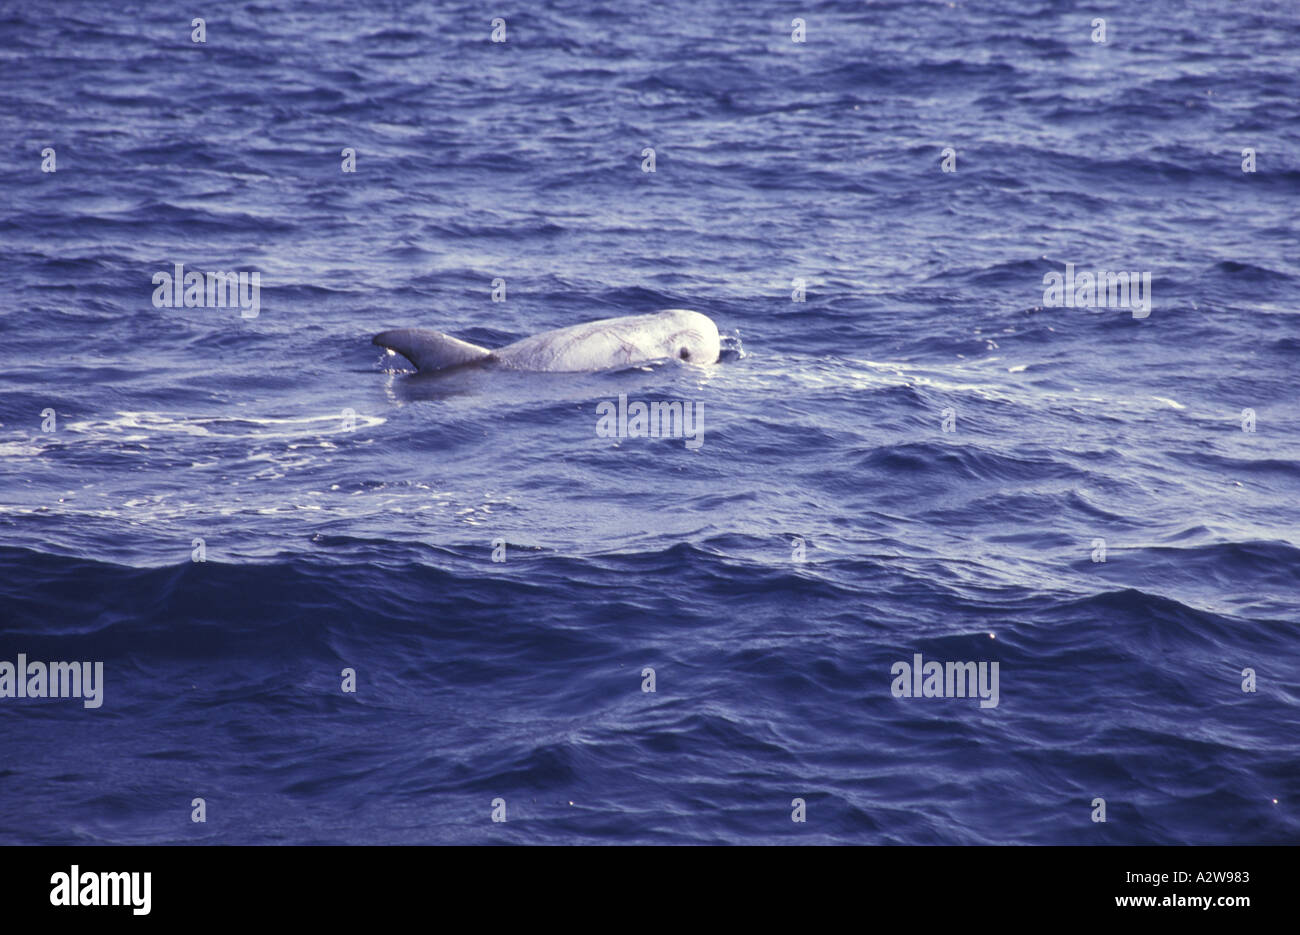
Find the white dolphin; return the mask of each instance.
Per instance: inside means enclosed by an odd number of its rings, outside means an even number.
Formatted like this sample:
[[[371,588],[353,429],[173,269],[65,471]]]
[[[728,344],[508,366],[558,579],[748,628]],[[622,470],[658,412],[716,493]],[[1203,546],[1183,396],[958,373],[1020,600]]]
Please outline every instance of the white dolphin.
[[[430,329],[399,329],[382,332],[373,338],[373,343],[403,355],[423,373],[473,363],[496,363],[511,369],[532,371],[583,372],[619,368],[659,359],[676,358],[694,363],[715,363],[720,355],[720,341],[717,327],[709,317],[693,310],[672,309],[650,314],[605,319],[545,332],[493,351]]]

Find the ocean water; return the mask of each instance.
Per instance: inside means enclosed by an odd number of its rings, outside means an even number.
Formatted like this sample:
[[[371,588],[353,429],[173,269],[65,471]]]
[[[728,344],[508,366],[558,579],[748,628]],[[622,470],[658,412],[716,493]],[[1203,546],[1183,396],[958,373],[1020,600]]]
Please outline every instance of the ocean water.
[[[0,659],[102,661],[102,703],[0,696],[0,841],[7,843],[595,843],[1211,844],[1300,842],[1300,240],[1300,7],[1287,2],[718,2],[467,4],[68,2],[0,5],[0,264]],[[490,347],[586,320],[672,307],[696,308],[718,322],[725,353],[711,366],[672,361],[585,375],[468,370],[420,376],[369,342],[386,327],[433,327]],[[156,307],[154,273],[184,269],[258,272],[257,308]],[[1150,272],[1150,311],[1053,304],[1043,277],[1072,269]],[[896,696],[895,664],[925,661],[998,663],[998,699]],[[620,398],[691,405],[703,428],[695,439],[601,436],[597,407]]]

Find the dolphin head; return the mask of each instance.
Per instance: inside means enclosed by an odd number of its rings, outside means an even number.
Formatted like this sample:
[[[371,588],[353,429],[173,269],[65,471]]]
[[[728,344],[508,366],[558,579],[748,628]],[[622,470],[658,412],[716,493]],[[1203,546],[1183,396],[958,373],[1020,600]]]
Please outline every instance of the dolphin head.
[[[663,356],[679,359],[690,363],[707,364],[715,363],[720,357],[720,337],[715,323],[707,316],[695,311],[682,309],[670,309],[657,313],[665,324],[662,342]]]

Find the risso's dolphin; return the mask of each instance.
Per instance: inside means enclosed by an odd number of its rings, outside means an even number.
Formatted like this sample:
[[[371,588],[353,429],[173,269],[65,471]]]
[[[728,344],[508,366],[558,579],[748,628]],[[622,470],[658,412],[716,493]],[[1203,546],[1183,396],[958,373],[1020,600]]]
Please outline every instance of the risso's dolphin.
[[[494,351],[430,329],[399,329],[382,332],[373,338],[373,343],[403,355],[423,373],[473,363],[495,363],[511,369],[531,371],[580,372],[619,368],[654,360],[675,358],[694,363],[715,363],[720,355],[720,342],[717,327],[709,317],[693,310],[672,309],[650,314],[605,319],[558,329],[526,338]]]

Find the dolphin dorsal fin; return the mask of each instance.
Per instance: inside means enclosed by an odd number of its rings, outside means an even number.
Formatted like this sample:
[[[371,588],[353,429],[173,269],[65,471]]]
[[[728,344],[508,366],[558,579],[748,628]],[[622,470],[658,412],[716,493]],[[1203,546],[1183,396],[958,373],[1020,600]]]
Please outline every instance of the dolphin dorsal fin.
[[[438,370],[487,359],[492,354],[488,349],[431,329],[417,329],[413,328],[386,331],[375,336],[372,343],[402,354],[422,372]]]

